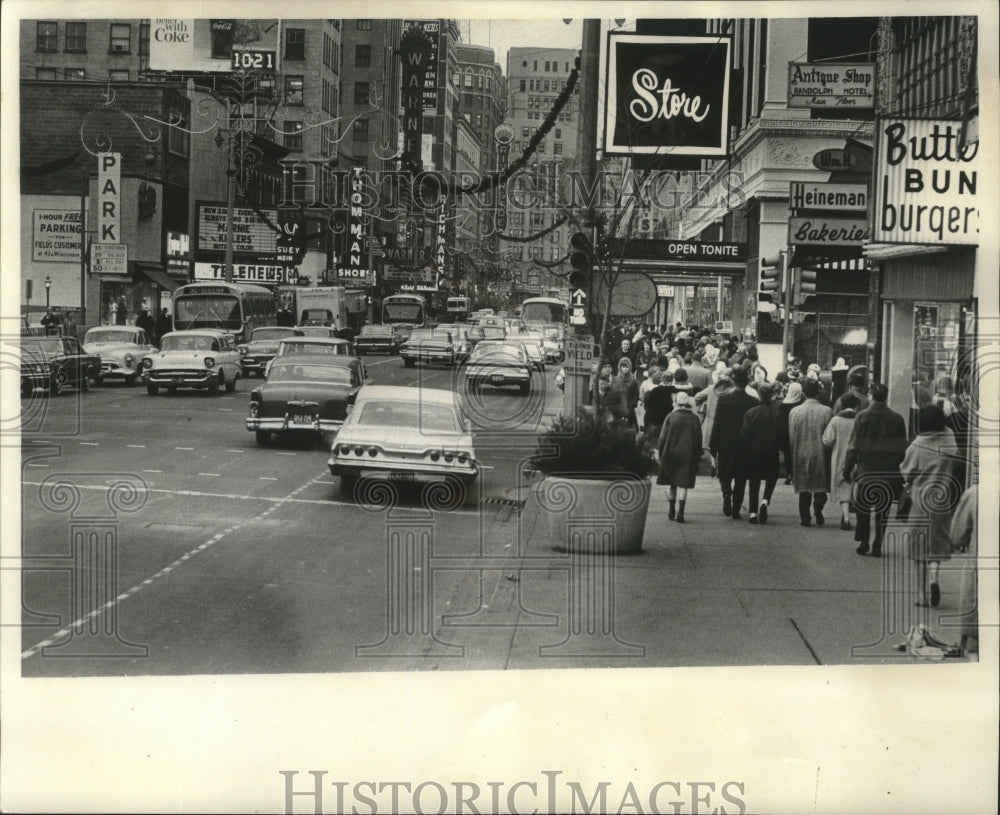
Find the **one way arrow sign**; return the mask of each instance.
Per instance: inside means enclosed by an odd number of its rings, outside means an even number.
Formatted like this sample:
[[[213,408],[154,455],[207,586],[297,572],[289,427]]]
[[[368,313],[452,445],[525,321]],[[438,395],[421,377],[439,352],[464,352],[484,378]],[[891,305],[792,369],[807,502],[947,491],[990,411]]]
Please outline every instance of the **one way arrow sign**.
[[[583,306],[588,295],[581,289],[576,289],[571,295],[571,305],[576,306]]]

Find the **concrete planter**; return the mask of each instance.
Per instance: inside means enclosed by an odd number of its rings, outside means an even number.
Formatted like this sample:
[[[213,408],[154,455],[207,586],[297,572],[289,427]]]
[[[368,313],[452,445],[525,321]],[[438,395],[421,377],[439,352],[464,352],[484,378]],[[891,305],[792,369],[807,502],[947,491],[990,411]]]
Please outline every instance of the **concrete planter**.
[[[545,516],[550,545],[557,550],[620,555],[641,553],[645,525],[651,493],[650,479],[622,473],[589,473],[584,477],[578,477],[571,473],[546,475],[536,488],[539,504]]]

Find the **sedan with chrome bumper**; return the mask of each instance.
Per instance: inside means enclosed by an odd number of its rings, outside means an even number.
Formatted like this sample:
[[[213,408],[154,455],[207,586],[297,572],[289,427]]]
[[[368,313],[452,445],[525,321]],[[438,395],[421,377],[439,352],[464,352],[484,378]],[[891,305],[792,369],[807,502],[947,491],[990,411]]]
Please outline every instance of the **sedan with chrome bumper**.
[[[258,445],[267,446],[273,433],[295,435],[333,433],[339,430],[347,415],[348,405],[352,403],[364,384],[363,364],[356,356],[301,353],[274,360],[265,382],[252,391],[250,399],[250,413],[246,420],[246,429],[255,433]]]
[[[157,350],[144,329],[131,326],[119,326],[97,326],[88,330],[83,341],[84,348],[87,353],[100,355],[101,361],[100,380],[120,379],[127,385],[134,385],[139,377],[141,360],[144,356]]]
[[[249,376],[257,375],[264,377],[267,365],[276,354],[280,340],[288,337],[303,336],[302,330],[297,328],[284,326],[267,326],[253,329],[248,343],[238,346],[241,357],[241,362],[244,375]]]
[[[156,395],[162,386],[170,392],[180,388],[205,389],[214,395],[224,388],[228,392],[233,392],[242,373],[239,353],[233,345],[230,334],[214,329],[196,329],[171,332],[162,337],[160,350],[143,357],[141,379],[146,384],[149,395]]]
[[[466,388],[473,392],[483,385],[489,385],[498,387],[517,386],[522,395],[530,392],[532,363],[524,346],[517,342],[505,341],[503,342],[480,342],[473,351],[465,370]]]
[[[466,489],[477,479],[478,467],[469,422],[462,414],[456,394],[449,390],[387,386],[368,386],[359,394],[349,415],[332,446],[328,464],[331,474],[340,477],[342,490],[349,491],[360,477],[402,482],[451,482]]]
[[[366,353],[382,353],[394,355],[398,352],[402,340],[397,329],[391,324],[382,325],[370,324],[362,327],[360,333],[354,341],[355,349],[358,355]]]
[[[455,339],[451,331],[440,328],[430,329],[421,328],[413,330],[410,336],[400,349],[400,355],[403,361],[404,367],[411,367],[417,362],[428,364],[434,363],[451,366],[456,363]]]

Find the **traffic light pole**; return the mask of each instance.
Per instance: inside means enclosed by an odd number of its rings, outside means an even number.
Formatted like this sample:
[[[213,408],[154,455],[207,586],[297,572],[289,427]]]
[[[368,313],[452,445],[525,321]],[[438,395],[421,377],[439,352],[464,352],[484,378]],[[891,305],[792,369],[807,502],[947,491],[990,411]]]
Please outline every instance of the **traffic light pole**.
[[[781,266],[781,278],[783,282],[784,292],[783,324],[782,337],[782,366],[788,367],[788,356],[793,346],[791,335],[791,311],[793,299],[793,288],[792,273],[787,250],[781,250],[779,254]]]

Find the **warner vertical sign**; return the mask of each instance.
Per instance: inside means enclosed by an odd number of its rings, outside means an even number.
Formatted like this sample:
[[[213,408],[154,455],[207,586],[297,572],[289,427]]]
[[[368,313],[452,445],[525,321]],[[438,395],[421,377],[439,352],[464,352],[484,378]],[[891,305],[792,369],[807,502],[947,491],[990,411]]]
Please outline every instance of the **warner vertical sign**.
[[[650,154],[718,158],[727,155],[730,60],[730,39],[719,36],[668,36],[625,33],[608,35],[604,151],[613,155]]]
[[[959,147],[960,121],[897,119],[879,119],[877,128],[875,188],[871,241],[886,243],[975,245],[979,243],[979,205],[977,196],[981,171],[978,142]]]

